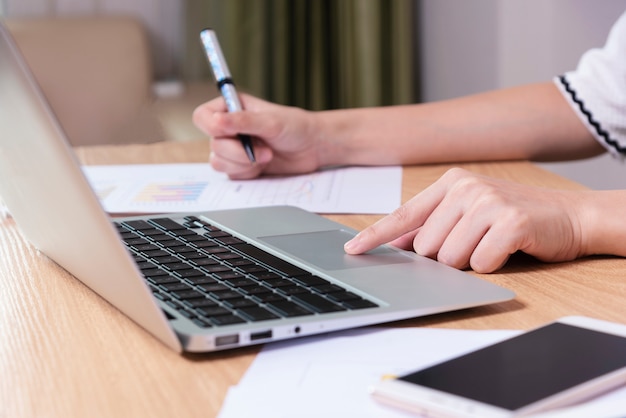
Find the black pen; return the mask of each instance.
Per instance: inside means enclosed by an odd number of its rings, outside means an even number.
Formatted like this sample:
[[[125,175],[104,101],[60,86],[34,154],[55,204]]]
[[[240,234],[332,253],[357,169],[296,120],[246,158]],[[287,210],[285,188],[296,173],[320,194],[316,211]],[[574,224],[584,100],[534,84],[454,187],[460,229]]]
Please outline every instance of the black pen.
[[[226,103],[229,112],[235,112],[243,110],[242,106],[240,101],[216,35],[214,31],[210,29],[205,29],[200,32],[200,38],[202,43],[219,89]],[[252,145],[250,135],[239,134],[238,136],[247,154],[250,161],[254,163],[256,161]]]

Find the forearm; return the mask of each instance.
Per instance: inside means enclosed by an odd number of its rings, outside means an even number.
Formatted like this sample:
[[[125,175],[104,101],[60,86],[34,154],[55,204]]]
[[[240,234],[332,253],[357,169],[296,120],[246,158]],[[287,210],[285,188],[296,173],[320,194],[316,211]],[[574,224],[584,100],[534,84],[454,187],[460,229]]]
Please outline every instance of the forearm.
[[[561,160],[587,157],[601,153],[603,149],[592,137],[554,85],[550,82],[495,91],[446,101],[414,105],[319,112],[316,116],[320,129],[321,160],[323,165],[340,164],[355,164],[374,165],[522,159],[545,160]]]

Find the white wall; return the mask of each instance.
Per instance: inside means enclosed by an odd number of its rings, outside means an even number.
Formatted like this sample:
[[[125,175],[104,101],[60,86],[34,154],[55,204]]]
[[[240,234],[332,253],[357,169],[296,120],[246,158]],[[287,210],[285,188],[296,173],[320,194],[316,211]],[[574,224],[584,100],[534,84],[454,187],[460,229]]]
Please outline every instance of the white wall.
[[[551,79],[556,75],[575,68],[579,58],[589,48],[602,46],[612,24],[626,9],[626,0],[475,0],[471,1],[451,0],[421,0],[421,12],[422,90],[424,101],[439,100],[491,89]],[[546,168],[596,189],[626,188],[626,166],[607,155],[593,159],[577,162],[540,164]]]
[[[2,11],[5,16],[18,18],[28,17],[67,16],[121,14],[126,14],[138,17],[145,24],[155,53],[153,58],[156,78],[167,78],[177,75],[177,66],[180,61],[182,38],[182,16],[184,2],[177,0],[1,0],[2,4]]]

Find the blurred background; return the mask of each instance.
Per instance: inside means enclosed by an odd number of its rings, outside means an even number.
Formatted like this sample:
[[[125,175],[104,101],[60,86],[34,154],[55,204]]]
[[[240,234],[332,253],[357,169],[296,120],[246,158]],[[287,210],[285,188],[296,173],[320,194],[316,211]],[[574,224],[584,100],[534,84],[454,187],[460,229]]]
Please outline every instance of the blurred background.
[[[545,80],[574,68],[584,50],[602,46],[611,26],[626,8],[626,0],[604,0],[598,3],[587,0],[340,0],[0,0],[0,14],[8,21],[35,74],[72,140],[77,145],[117,142],[148,142],[156,140],[195,140],[203,136],[190,122],[191,111],[200,103],[217,95],[208,66],[198,41],[198,31],[205,27],[215,28],[238,88],[275,102],[313,109],[325,109],[434,101],[487,90]],[[133,81],[133,85],[148,85],[149,92],[142,91],[135,110],[124,112],[133,116],[133,122],[119,122],[120,128],[86,141],[96,122],[81,128],[75,111],[70,106],[83,102],[80,112],[87,112],[88,102],[98,101],[94,88],[76,88],[76,98],[68,99],[68,87],[60,88],[47,75],[56,66],[60,75],[77,68],[85,75],[90,64],[101,80],[108,73],[130,84],[130,76],[122,74],[122,66],[130,67],[127,73],[143,73],[147,81]],[[578,162],[540,164],[548,169],[597,189],[626,188],[625,166],[608,155]],[[65,58],[43,62],[39,50],[70,49],[57,57],[76,55],[80,48],[86,50],[82,64]],[[141,33],[135,33],[118,19],[130,18]],[[117,41],[106,33],[126,34]],[[51,35],[54,30],[61,34],[56,38]],[[107,49],[106,43],[118,42]],[[136,43],[126,41],[136,36]],[[107,24],[96,24],[94,18]],[[67,82],[77,81],[73,75]]]

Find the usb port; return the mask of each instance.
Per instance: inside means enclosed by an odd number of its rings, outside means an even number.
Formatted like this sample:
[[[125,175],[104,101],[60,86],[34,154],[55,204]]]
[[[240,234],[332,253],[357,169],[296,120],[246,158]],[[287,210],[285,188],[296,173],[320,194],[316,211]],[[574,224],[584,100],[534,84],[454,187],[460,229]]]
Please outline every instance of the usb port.
[[[257,340],[264,339],[272,338],[272,333],[271,329],[266,331],[262,331],[250,334],[250,340],[253,341]]]

